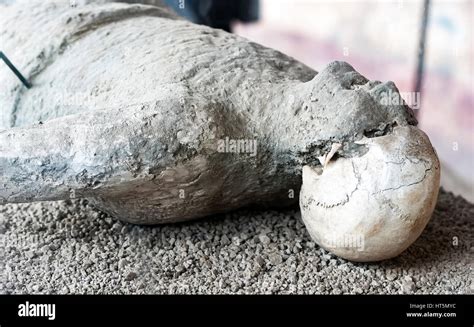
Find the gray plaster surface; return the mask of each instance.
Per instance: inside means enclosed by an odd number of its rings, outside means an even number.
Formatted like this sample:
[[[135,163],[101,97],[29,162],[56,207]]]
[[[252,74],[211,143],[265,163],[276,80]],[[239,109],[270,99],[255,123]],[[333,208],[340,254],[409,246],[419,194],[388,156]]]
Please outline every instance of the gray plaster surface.
[[[276,208],[297,202],[297,197],[288,198],[289,190],[299,193],[302,165],[321,166],[318,158],[328,152],[334,142],[343,144],[337,155],[349,158],[361,156],[369,150],[357,142],[366,137],[376,137],[392,133],[392,128],[417,125],[412,110],[404,104],[383,104],[387,94],[400,95],[393,82],[369,81],[346,62],[331,62],[319,73],[288,56],[235,35],[184,21],[162,7],[121,4],[112,4],[71,7],[68,1],[36,1],[4,7],[0,12],[2,50],[12,58],[34,87],[25,90],[13,74],[0,65],[0,170],[0,203],[16,203],[43,200],[63,200],[71,198],[88,198],[98,207],[117,218],[130,222],[151,224],[192,219],[254,205]],[[254,151],[237,154],[220,147],[221,141],[228,139],[256,144]],[[424,155],[418,150],[412,154],[418,160]],[[434,157],[430,144],[427,151]]]

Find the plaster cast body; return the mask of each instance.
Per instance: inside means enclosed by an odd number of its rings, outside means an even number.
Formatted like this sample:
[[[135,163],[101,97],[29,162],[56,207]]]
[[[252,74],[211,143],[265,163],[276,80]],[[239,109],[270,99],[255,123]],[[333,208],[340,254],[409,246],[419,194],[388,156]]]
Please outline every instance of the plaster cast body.
[[[334,61],[319,73],[285,55],[226,32],[189,23],[158,7],[119,4],[93,5],[71,8],[67,4],[42,2],[23,12],[20,6],[8,6],[0,11],[2,48],[35,86],[27,91],[5,67],[0,66],[1,107],[0,132],[0,202],[21,202],[86,197],[103,210],[119,218],[133,223],[152,224],[187,220],[251,205],[268,206],[284,206],[296,202],[297,198],[288,195],[300,189],[302,167],[307,165],[303,178],[302,209],[303,219],[320,245],[330,248],[318,234],[332,224],[321,225],[318,216],[328,211],[323,204],[308,210],[309,200],[324,196],[324,191],[308,189],[312,169],[323,166],[318,158],[329,153],[334,143],[340,144],[332,161],[325,161],[328,174],[332,168],[337,174],[348,171],[346,161],[371,166],[371,143],[383,138],[402,146],[392,159],[400,161],[410,158],[411,164],[398,185],[404,192],[394,191],[395,201],[381,213],[393,219],[408,211],[410,225],[416,220],[417,228],[404,227],[402,219],[398,227],[402,240],[386,246],[391,250],[379,249],[372,259],[370,251],[362,256],[354,249],[343,250],[331,249],[334,253],[356,260],[381,259],[399,254],[421,233],[432,211],[439,181],[439,164],[428,139],[417,127],[411,111],[406,105],[381,105],[380,98],[390,92],[399,94],[394,84],[367,80],[346,63]],[[219,141],[226,139],[256,141],[256,154],[219,152]],[[407,198],[413,193],[425,192],[426,210],[416,213],[405,208]],[[351,193],[344,202],[330,204],[342,210],[348,205],[354,206]],[[409,157],[404,145],[410,136],[414,138]],[[389,172],[400,171],[400,167],[387,168],[380,156],[376,160]],[[341,189],[334,190],[334,198],[350,192],[341,185]],[[331,219],[336,220],[339,212],[334,209]],[[367,199],[375,207],[380,200]],[[383,196],[392,198],[388,189]],[[372,189],[376,183],[367,182]],[[420,181],[420,170],[425,172]]]

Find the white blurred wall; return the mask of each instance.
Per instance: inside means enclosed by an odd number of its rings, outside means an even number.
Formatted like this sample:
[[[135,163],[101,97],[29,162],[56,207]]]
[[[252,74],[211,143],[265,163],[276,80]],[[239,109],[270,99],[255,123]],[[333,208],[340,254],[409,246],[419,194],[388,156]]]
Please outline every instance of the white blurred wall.
[[[331,60],[346,60],[369,79],[393,80],[403,94],[413,92],[423,0],[386,1],[364,0],[333,1],[327,0],[261,0],[262,18],[260,22],[249,25],[236,25],[236,33],[291,55],[319,71]],[[442,185],[455,193],[460,194],[474,202],[474,119],[473,96],[473,2],[469,0],[431,0],[426,51],[424,87],[421,96],[421,109],[417,112],[421,127],[430,137],[442,161]]]

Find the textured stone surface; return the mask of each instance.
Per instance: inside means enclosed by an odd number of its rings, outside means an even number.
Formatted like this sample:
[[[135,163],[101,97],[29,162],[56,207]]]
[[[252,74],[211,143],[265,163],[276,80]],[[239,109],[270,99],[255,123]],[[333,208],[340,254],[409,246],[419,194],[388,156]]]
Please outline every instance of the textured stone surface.
[[[2,46],[34,86],[28,91],[4,67],[0,67],[0,106],[3,112],[0,129],[0,203],[77,198],[89,198],[96,206],[122,220],[147,224],[182,221],[248,206],[273,207],[289,205],[297,201],[303,165],[321,169],[321,160],[337,143],[342,145],[332,159],[371,158],[371,147],[363,143],[368,138],[398,138],[396,130],[416,130],[412,111],[405,105],[382,104],[384,94],[399,94],[394,84],[369,81],[344,62],[334,62],[318,73],[285,55],[225,32],[191,24],[158,7],[118,4],[92,5],[70,8],[68,2],[42,2],[23,5],[5,7],[0,13]],[[414,240],[426,223],[436,197],[438,183],[424,184],[427,193],[426,212],[408,216],[407,220],[421,228],[399,231],[408,233],[402,247]],[[400,148],[401,152],[411,150],[410,159],[437,161],[434,151],[420,133],[411,133],[411,142],[424,144],[417,149]],[[225,139],[251,141],[258,145],[256,153],[221,153],[218,143]],[[398,212],[408,212],[409,201],[419,190],[410,187],[406,192],[397,192],[398,202],[382,219],[400,219]],[[409,175],[402,182],[411,185],[418,177],[417,170],[401,172],[399,167],[382,161],[382,168],[391,176]],[[395,240],[372,257],[367,253],[364,260],[388,258],[401,249]],[[434,166],[427,181],[439,179],[439,168]],[[393,143],[405,145],[404,135]],[[369,200],[371,206],[380,205],[377,198]],[[309,194],[318,197],[324,194]]]
[[[361,141],[369,147],[369,151],[361,157],[341,158],[327,164],[323,171],[305,166],[303,170],[303,186],[301,191],[300,204],[303,219],[312,237],[319,245],[344,258],[359,261],[373,261],[386,259],[398,255],[414,242],[424,229],[431,216],[437,199],[440,177],[440,165],[427,136],[417,128],[411,127],[395,127],[391,134]]]
[[[243,293],[356,294],[397,294],[410,293],[449,294],[472,293],[474,289],[472,256],[474,249],[472,234],[474,227],[474,206],[463,199],[441,191],[434,214],[425,231],[411,247],[396,258],[378,263],[355,263],[341,259],[318,247],[311,239],[299,216],[299,209],[280,211],[240,211],[194,222],[154,226],[138,226],[117,221],[81,201],[22,204],[11,204],[0,206],[0,239],[3,243],[0,264],[0,293],[39,293],[43,294],[112,293],[122,294],[139,293],[174,293],[199,294]],[[272,259],[280,256],[282,261]]]

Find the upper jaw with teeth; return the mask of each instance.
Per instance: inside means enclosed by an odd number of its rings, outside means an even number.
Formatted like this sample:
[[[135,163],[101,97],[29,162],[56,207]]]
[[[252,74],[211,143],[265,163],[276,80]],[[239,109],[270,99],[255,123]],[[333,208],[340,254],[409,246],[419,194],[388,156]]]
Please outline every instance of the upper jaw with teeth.
[[[5,88],[0,104],[4,114],[0,119],[0,202],[23,202],[85,197],[98,207],[118,218],[135,223],[152,224],[187,220],[255,204],[275,207],[294,203],[298,197],[288,196],[301,187],[300,203],[303,219],[313,239],[327,249],[345,258],[361,261],[381,260],[397,255],[417,238],[432,213],[439,186],[439,162],[427,137],[418,129],[411,110],[404,105],[383,105],[381,99],[388,93],[399,93],[393,84],[368,81],[347,63],[333,62],[319,73],[278,52],[251,43],[237,36],[170,18],[155,8],[119,4],[73,8],[41,1],[34,13],[14,7],[0,11],[0,21],[8,21],[2,51],[24,55],[21,71],[28,76],[34,76],[32,88],[24,91],[8,73],[0,73],[0,85]],[[217,151],[218,141],[241,140],[257,145],[252,154]],[[59,106],[58,102],[67,90],[76,90],[73,106]],[[18,29],[36,37],[27,38],[15,33]],[[80,56],[84,49],[93,52],[92,56]],[[129,40],[134,39],[134,51],[129,51]],[[49,21],[47,25],[35,24],[35,20]],[[149,62],[148,66],[137,66],[137,62]],[[106,67],[108,74],[96,75]],[[177,51],[176,45],[183,45],[183,51]],[[34,124],[40,118],[44,124]]]

